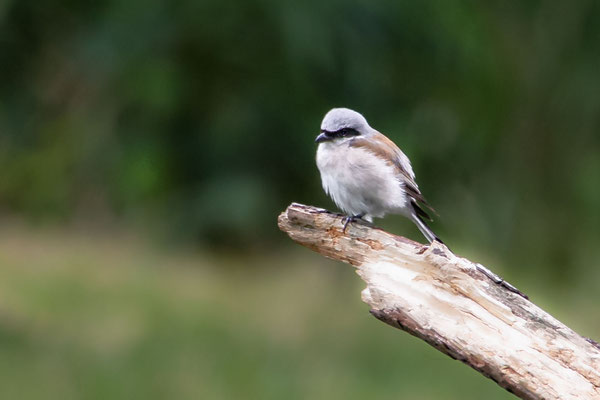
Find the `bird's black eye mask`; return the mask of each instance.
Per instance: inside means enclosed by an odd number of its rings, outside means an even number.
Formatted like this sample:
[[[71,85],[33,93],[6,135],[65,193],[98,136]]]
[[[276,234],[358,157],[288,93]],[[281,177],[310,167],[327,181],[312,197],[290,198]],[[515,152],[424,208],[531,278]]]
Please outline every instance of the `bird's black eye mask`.
[[[333,139],[342,137],[359,136],[360,134],[356,129],[352,128],[343,128],[336,131],[332,131],[322,130],[320,131],[328,138]]]

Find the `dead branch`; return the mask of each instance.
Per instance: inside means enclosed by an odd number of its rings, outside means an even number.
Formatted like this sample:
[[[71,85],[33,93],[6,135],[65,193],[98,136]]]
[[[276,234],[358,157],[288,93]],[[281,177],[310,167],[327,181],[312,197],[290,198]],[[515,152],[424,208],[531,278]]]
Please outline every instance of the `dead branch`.
[[[371,313],[380,320],[420,338],[447,355],[463,362],[523,399],[600,399],[600,349],[596,343],[579,335],[521,295],[510,290],[510,286],[489,278],[481,265],[457,256],[441,243],[423,245],[360,223],[352,223],[343,234],[340,216],[316,208],[293,203],[279,217],[279,227],[295,241],[329,258],[346,262],[357,268],[357,274],[368,284],[362,293],[362,300],[371,307]]]

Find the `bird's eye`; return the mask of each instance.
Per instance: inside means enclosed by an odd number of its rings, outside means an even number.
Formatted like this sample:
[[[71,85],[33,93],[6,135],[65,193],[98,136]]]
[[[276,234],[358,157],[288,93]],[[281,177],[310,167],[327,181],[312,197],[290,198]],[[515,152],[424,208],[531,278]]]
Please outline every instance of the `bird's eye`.
[[[342,128],[332,133],[333,138],[334,137],[341,137],[356,136],[359,134],[358,133],[355,129],[351,128]]]

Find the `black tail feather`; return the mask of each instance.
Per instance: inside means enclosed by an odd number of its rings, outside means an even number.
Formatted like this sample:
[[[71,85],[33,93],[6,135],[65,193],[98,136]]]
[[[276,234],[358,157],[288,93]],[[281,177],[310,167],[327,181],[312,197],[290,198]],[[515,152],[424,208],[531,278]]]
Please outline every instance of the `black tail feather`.
[[[419,212],[416,212],[412,214],[412,218],[411,218],[413,221],[417,226],[421,232],[430,243],[434,241],[437,241],[443,244],[445,243],[426,225],[426,224],[421,217],[417,214]]]

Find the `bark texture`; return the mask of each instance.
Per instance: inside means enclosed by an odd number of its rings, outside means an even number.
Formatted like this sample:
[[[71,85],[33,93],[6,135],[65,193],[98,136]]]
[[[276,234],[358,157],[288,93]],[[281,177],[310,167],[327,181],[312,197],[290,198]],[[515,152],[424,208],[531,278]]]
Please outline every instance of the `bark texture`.
[[[481,265],[457,256],[441,243],[425,245],[383,231],[359,222],[350,224],[344,234],[342,227],[341,216],[316,208],[293,203],[279,217],[279,227],[295,241],[327,257],[352,264],[367,286],[362,293],[362,300],[371,307],[371,313],[380,320],[422,339],[440,351],[470,366],[514,394],[524,399],[600,399],[600,347],[594,342],[579,335],[518,293],[490,278]]]

